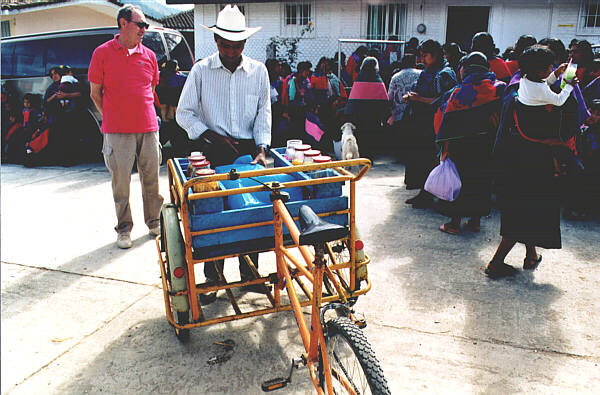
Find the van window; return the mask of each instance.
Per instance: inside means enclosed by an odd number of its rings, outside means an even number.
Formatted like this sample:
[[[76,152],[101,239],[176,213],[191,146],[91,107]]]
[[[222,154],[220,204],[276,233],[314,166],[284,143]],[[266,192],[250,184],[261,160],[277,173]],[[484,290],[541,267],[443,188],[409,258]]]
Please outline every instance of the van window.
[[[9,78],[13,75],[14,53],[15,46],[14,43],[2,43],[1,47],[1,70],[2,78]]]
[[[14,64],[13,75],[17,77],[24,77],[43,76],[46,74],[44,57],[46,52],[43,40],[32,40],[16,43],[14,55]]]
[[[186,43],[183,37],[179,35],[171,33],[165,32],[164,34],[167,47],[169,53],[170,59],[176,59],[178,62],[179,68],[186,71],[191,70],[193,64],[193,60],[191,56],[189,48]]]
[[[166,60],[166,53],[162,39],[159,32],[146,32],[142,40],[142,44],[152,50],[156,54],[157,62],[159,68]]]
[[[97,34],[95,35],[89,35],[66,37],[56,38],[45,40],[47,47],[47,56],[46,73],[47,75],[51,67],[62,65],[69,65],[75,74],[86,73],[90,63],[93,52],[97,47],[114,37],[109,34]]]

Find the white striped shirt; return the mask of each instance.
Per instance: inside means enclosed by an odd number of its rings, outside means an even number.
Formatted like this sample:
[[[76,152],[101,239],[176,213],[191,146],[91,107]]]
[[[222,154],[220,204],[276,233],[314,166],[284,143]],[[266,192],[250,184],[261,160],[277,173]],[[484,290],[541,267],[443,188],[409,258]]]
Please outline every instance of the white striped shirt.
[[[228,136],[238,139],[254,139],[256,146],[261,144],[270,145],[271,139],[271,116],[270,87],[267,69],[264,64],[242,55],[242,60],[235,72],[231,73],[222,63],[217,52],[194,65],[187,79],[180,97],[176,114],[177,123],[186,131],[191,139],[198,139],[206,130],[210,129],[223,136]]]

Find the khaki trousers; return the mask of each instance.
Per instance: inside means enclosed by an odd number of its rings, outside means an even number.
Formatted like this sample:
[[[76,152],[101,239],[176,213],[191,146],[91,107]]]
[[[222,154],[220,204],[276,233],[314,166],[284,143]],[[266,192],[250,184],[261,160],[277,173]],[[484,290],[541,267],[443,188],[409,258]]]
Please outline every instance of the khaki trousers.
[[[114,133],[104,134],[103,151],[105,163],[112,176],[112,189],[117,219],[117,225],[114,229],[119,233],[126,233],[131,231],[133,223],[129,201],[131,175],[135,159],[137,158],[137,167],[142,189],[142,197],[145,223],[150,229],[159,226],[159,216],[163,198],[159,193],[159,168],[162,160],[158,132],[150,132],[146,133]]]

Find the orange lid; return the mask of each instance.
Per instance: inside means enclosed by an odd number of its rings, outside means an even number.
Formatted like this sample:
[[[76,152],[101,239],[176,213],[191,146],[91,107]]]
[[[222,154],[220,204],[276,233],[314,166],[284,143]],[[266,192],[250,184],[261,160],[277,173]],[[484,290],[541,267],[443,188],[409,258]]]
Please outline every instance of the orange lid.
[[[313,161],[316,163],[322,163],[331,162],[331,157],[329,156],[321,155],[313,158]]]
[[[205,168],[195,169],[195,176],[206,176],[215,175],[215,170],[213,169]]]
[[[306,151],[311,150],[311,146],[307,144],[299,144],[301,145],[297,145],[294,147],[296,151]]]

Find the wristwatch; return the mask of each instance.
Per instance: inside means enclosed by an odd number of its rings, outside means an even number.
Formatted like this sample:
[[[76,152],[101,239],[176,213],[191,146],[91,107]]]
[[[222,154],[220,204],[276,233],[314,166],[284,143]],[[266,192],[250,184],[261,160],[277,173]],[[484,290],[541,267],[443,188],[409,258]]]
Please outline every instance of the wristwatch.
[[[259,148],[263,147],[262,148],[264,149],[265,153],[265,155],[268,151],[269,146],[266,144],[260,144],[256,146],[256,154],[260,153],[259,152]]]

